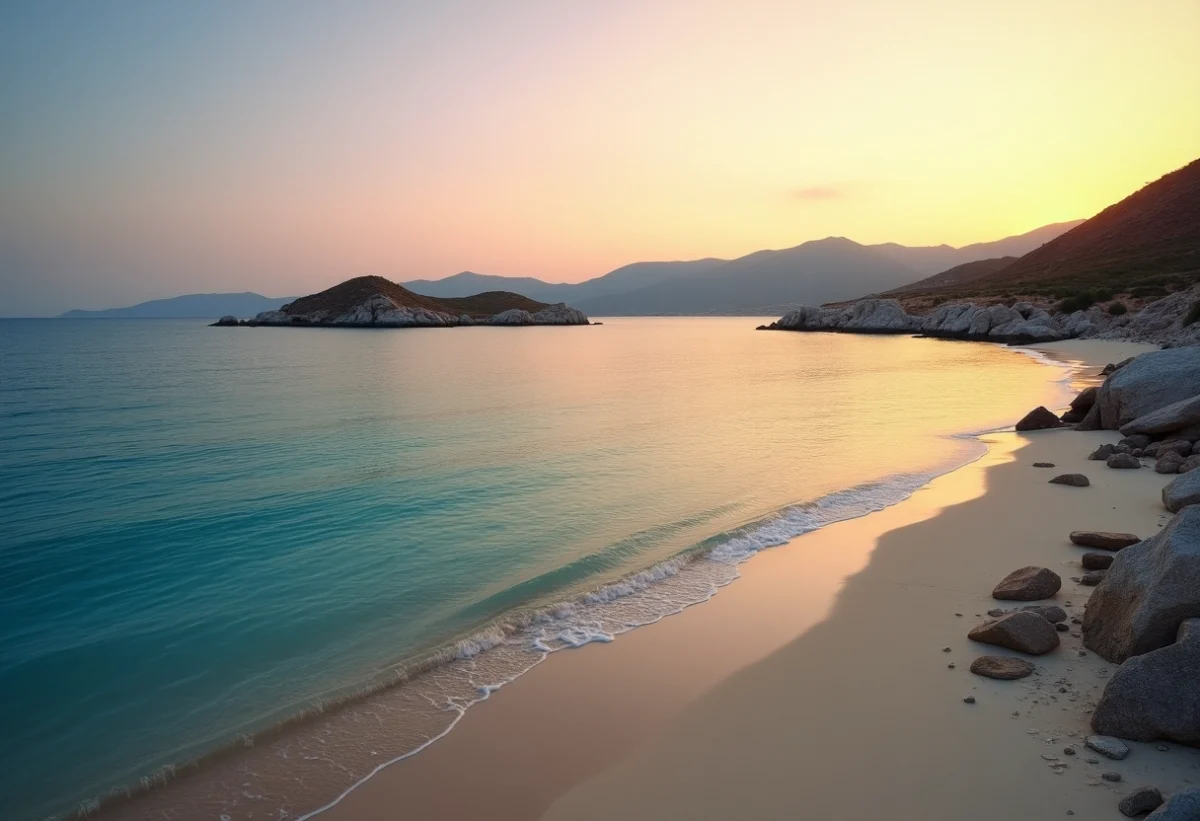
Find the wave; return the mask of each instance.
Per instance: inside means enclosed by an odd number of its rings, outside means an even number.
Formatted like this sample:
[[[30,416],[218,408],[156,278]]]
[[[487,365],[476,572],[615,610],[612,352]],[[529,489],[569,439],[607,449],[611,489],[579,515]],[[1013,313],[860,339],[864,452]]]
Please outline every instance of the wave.
[[[184,765],[164,767],[135,784],[79,806],[75,815],[87,818],[157,792],[162,807],[190,803],[189,789],[209,799],[213,791],[202,783],[218,783],[231,759],[261,753],[263,761],[239,768],[243,778],[248,770],[272,783],[254,784],[255,794],[278,797],[293,808],[325,802],[317,809],[294,815],[304,821],[333,806],[382,769],[417,754],[451,731],[468,709],[557,652],[596,642],[611,642],[621,634],[655,622],[707,600],[738,577],[738,566],[758,553],[834,523],[864,516],[905,500],[932,479],[981,457],[987,448],[972,436],[957,436],[963,447],[956,459],[927,472],[897,474],[791,505],[697,544],[661,562],[568,599],[533,609],[511,611],[473,632],[397,666],[350,692],[323,700],[256,733],[240,735],[226,745]],[[364,715],[388,717],[402,733],[380,729],[379,747],[391,744],[390,754],[382,757],[377,749],[366,750],[361,741]],[[322,770],[341,739],[350,739],[334,766]],[[216,805],[212,816],[231,819],[240,814]],[[138,800],[146,809],[128,813],[131,818],[149,817],[152,804]],[[179,792],[173,800],[164,794]]]

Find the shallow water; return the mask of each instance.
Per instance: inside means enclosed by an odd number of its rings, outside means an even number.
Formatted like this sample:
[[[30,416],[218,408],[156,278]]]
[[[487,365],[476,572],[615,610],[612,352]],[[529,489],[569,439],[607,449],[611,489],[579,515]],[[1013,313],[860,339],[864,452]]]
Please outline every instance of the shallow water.
[[[972,458],[976,445],[953,435],[1010,424],[1033,405],[1061,400],[1054,374],[1020,352],[995,346],[892,337],[757,332],[748,318],[609,319],[602,327],[474,328],[385,331],[206,327],[190,321],[32,320],[0,321],[0,714],[6,735],[0,777],[8,818],[39,819],[152,775],[169,785],[113,810],[118,817],[291,818],[327,803],[379,764],[412,751],[450,727],[461,710],[556,649],[611,637],[703,599],[735,577],[738,560],[798,533],[899,500],[934,474]],[[343,699],[351,703],[265,736],[262,729]],[[177,766],[222,746],[234,751],[178,777]]]

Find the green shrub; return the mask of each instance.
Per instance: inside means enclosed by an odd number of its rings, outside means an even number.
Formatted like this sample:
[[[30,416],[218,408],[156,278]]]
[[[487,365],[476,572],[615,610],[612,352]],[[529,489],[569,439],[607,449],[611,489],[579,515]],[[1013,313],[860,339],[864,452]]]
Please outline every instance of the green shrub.
[[[1107,302],[1112,299],[1113,295],[1109,289],[1105,288],[1098,288],[1095,293],[1095,300],[1101,302]]]
[[[1107,309],[1108,313],[1113,316],[1119,316],[1127,313],[1128,309],[1124,303],[1118,301],[1110,304]]]
[[[1130,295],[1136,298],[1142,298],[1158,296],[1164,296],[1168,293],[1166,289],[1160,285],[1140,285],[1130,289]]]
[[[1200,319],[1200,300],[1192,303],[1183,321],[1183,326],[1188,326]]]

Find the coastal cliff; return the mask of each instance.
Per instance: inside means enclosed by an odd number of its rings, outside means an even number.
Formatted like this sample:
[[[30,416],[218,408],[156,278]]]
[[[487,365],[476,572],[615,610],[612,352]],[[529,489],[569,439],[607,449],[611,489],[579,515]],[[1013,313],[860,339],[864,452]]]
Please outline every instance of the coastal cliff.
[[[419,295],[382,277],[368,276],[352,279],[319,293],[298,299],[277,310],[261,312],[252,319],[242,320],[232,316],[222,317],[215,325],[340,327],[381,328],[412,327],[446,327],[480,325],[516,326],[539,325],[587,325],[591,323],[584,313],[563,303],[545,304],[511,292],[493,291],[466,297],[436,299]]]
[[[846,305],[799,307],[761,330],[817,331],[870,334],[911,334],[931,337],[1022,344],[1078,338],[1133,341],[1176,347],[1200,344],[1200,322],[1194,321],[1200,310],[1200,288],[1193,287],[1150,302],[1140,312],[1115,315],[1098,307],[1067,313],[1053,312],[1029,302],[980,306],[970,303],[949,303],[941,305],[927,315],[908,314],[898,300],[887,298],[868,298]]]

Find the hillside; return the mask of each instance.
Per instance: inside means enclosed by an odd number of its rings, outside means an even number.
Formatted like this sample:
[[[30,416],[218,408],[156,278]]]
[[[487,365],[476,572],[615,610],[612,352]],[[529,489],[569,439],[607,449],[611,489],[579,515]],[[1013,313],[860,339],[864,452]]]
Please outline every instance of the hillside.
[[[1013,264],[1019,258],[1012,256],[1006,256],[997,258],[980,260],[959,265],[921,280],[884,292],[887,295],[896,295],[908,293],[917,293],[937,288],[961,287],[984,278]]]
[[[760,251],[719,265],[685,279],[676,278],[625,293],[580,300],[576,306],[592,315],[687,314],[767,314],[799,304],[845,299],[869,291],[886,290],[917,278],[916,271],[850,240],[831,237],[780,251]]]
[[[1008,237],[995,241],[976,243],[956,248],[948,245],[932,246],[905,246],[894,243],[867,246],[923,274],[933,274],[945,272],[971,262],[1004,257],[1019,257],[1032,251],[1081,224],[1083,219],[1046,225],[1025,233]]]
[[[250,292],[239,293],[193,294],[149,301],[126,307],[101,310],[72,310],[62,314],[62,318],[209,318],[227,315],[251,316],[264,311],[276,310],[294,298],[273,298]]]
[[[319,293],[300,298],[282,307],[281,312],[290,316],[306,316],[321,315],[336,317],[349,314],[376,297],[381,297],[400,307],[423,310],[455,317],[466,315],[478,320],[513,309],[534,313],[551,306],[518,294],[501,291],[492,291],[466,297],[437,299],[419,295],[398,284],[379,276],[363,276],[350,279]]]

